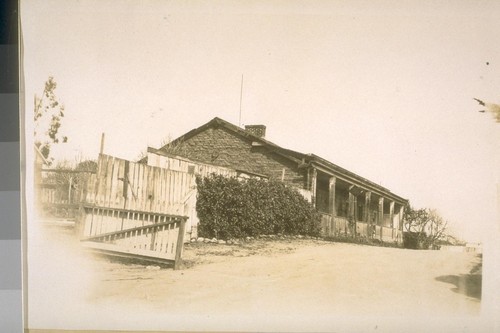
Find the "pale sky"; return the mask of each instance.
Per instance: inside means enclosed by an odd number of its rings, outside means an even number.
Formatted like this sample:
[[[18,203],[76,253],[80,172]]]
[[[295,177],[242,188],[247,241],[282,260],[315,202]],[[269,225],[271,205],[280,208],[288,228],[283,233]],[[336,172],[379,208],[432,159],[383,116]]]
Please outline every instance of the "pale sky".
[[[133,160],[148,146],[158,147],[165,137],[175,138],[215,117],[219,117],[237,125],[239,117],[241,76],[244,75],[241,124],[266,124],[267,139],[287,148],[317,155],[388,188],[411,202],[413,206],[435,208],[448,220],[454,234],[469,240],[482,240],[496,227],[496,187],[499,177],[500,126],[487,114],[477,113],[481,108],[473,98],[500,103],[500,1],[117,1],[62,0],[58,1],[22,0],[21,17],[24,42],[27,118],[31,122],[34,94],[41,94],[45,82],[51,74],[58,84],[56,94],[67,108],[61,129],[69,138],[69,143],[54,150],[54,157],[73,160],[78,154],[97,159],[101,132],[106,132],[105,153]]]

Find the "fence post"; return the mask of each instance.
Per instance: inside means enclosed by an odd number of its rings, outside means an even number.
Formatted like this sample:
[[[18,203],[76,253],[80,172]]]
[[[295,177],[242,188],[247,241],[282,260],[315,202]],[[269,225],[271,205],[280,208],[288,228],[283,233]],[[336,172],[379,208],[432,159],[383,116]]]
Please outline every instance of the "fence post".
[[[174,267],[174,270],[180,269],[180,268],[182,264],[182,256],[181,258],[183,248],[184,240],[185,226],[187,218],[188,217],[182,217],[180,223],[178,237],[176,251]]]
[[[78,238],[82,238],[83,236],[85,226],[85,222],[86,218],[85,209],[83,203],[79,204],[78,212],[75,217],[75,229],[76,235]]]

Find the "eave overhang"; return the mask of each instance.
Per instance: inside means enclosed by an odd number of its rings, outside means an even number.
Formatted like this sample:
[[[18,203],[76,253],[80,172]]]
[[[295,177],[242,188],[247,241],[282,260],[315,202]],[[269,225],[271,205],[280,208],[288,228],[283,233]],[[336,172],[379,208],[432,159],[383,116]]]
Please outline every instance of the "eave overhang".
[[[308,159],[306,159],[299,164],[299,168],[310,167],[316,168],[317,170],[335,177],[357,187],[356,192],[362,191],[375,193],[379,196],[388,198],[398,203],[398,204],[406,206],[409,201],[393,193],[388,189],[371,181],[332,163],[314,154],[308,154]]]

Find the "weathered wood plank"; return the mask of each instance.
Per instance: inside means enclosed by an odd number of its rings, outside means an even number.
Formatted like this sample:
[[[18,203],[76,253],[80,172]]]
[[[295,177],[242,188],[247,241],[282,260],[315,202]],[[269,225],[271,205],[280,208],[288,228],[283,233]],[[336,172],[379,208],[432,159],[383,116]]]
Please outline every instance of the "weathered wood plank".
[[[115,207],[124,207],[125,202],[124,191],[128,186],[128,182],[126,177],[125,176],[125,164],[128,163],[124,160],[118,160],[118,171],[116,179],[115,205]]]
[[[186,220],[184,219],[179,222],[179,227],[177,231],[178,236],[176,249],[175,254],[175,260],[174,269],[178,269],[181,267],[182,261],[182,255],[184,239]]]
[[[133,163],[131,163],[131,167],[133,170],[133,178],[132,183],[130,187],[130,189],[132,196],[132,200],[128,200],[128,206],[125,208],[132,210],[136,210],[138,209],[137,205],[139,198],[138,199],[139,185],[139,164]]]
[[[169,212],[168,208],[172,205],[172,196],[173,191],[172,180],[172,174],[171,172],[167,172],[167,176],[166,180],[168,189],[166,196],[166,201],[167,201],[165,209],[165,212]]]
[[[144,173],[145,167],[142,165],[138,165],[138,169],[139,169],[137,182],[138,188],[138,199],[137,204],[135,208],[137,210],[144,210],[143,204],[145,196],[144,179]]]
[[[173,261],[176,259],[174,254],[156,252],[143,249],[136,248],[132,248],[128,246],[117,245],[97,242],[88,242],[83,244],[83,246],[91,249],[96,250],[106,251],[118,255],[126,257],[133,257],[136,255],[138,259],[162,259],[166,261]]]
[[[92,237],[111,244],[118,244],[126,248],[143,251],[158,252],[175,256],[181,256],[176,254],[182,243],[178,241],[184,235],[187,218],[179,215],[186,213],[192,214],[189,208],[191,204],[190,192],[195,180],[194,175],[185,172],[168,170],[164,168],[153,167],[131,162],[105,155],[100,155],[98,163],[98,171],[96,175],[91,175],[88,183],[83,210],[86,215],[82,220],[83,225],[82,232],[87,241]],[[184,167],[183,162],[179,162],[178,168]],[[171,212],[177,212],[176,218]]]
[[[161,182],[159,168],[154,168],[153,179],[153,187],[154,185],[153,192],[153,207],[152,211],[155,212],[159,212],[160,206],[159,202],[160,198],[160,194]]]
[[[111,173],[110,177],[107,177],[110,179],[109,188],[107,189],[109,192],[109,207],[117,207],[116,199],[117,195],[118,186],[118,176],[120,160],[113,160],[112,162],[111,169]]]

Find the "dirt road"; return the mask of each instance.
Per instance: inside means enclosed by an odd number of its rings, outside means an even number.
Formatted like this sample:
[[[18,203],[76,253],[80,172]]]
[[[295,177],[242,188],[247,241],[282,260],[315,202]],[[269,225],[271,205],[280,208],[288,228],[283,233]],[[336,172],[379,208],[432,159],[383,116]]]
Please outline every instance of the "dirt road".
[[[227,245],[196,243],[187,245],[184,252],[185,269],[177,271],[115,261],[81,252],[67,229],[58,234],[56,241],[37,243],[38,251],[57,259],[39,264],[34,256],[30,280],[30,315],[33,325],[53,325],[47,315],[48,308],[56,308],[69,314],[58,321],[92,328],[112,328],[159,329],[242,329],[291,331],[295,330],[330,331],[344,328],[356,331],[383,328],[387,321],[411,323],[447,318],[455,323],[465,318],[473,318],[480,313],[480,268],[481,258],[474,254],[437,251],[419,251],[345,244],[303,239],[263,241],[259,240],[243,245]],[[386,324],[387,329],[391,327],[396,331],[402,327]],[[184,326],[175,326],[182,321],[187,321]]]

